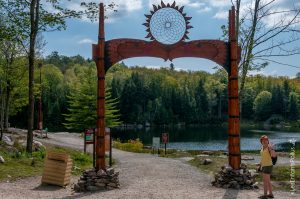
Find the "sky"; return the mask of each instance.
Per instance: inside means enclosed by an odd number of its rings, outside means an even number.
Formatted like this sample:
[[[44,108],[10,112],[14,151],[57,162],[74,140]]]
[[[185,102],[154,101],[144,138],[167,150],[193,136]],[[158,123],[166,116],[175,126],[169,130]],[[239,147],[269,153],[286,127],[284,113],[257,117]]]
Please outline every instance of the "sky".
[[[143,14],[150,14],[150,10],[154,9],[151,4],[160,5],[160,0],[113,0],[117,7],[118,12],[108,11],[106,13],[107,18],[105,21],[105,39],[108,40],[119,38],[126,38],[141,39],[150,41],[144,37],[147,35],[146,28],[142,24],[146,22],[146,18]],[[188,35],[191,40],[220,39],[222,35],[221,25],[228,25],[228,11],[232,5],[230,0],[176,0],[177,5],[184,6],[184,12],[189,16],[193,18],[190,21],[193,27]],[[51,52],[56,51],[61,55],[74,56],[78,54],[86,58],[91,58],[92,54],[92,43],[97,43],[98,31],[98,22],[92,22],[85,18],[81,19],[73,19],[67,21],[67,30],[63,31],[50,32],[42,33],[47,43],[44,52],[44,56],[48,56]],[[277,76],[285,76],[294,77],[300,70],[300,54],[288,57],[272,58],[275,62],[282,62],[293,66],[270,63],[270,65],[259,71],[254,71],[250,74],[257,74]],[[178,58],[173,60],[174,65],[176,70],[206,71],[212,73],[220,66],[213,62],[205,59],[195,58]],[[152,68],[169,67],[171,62],[158,58],[147,57],[143,58],[132,58],[123,60],[126,65],[131,66],[144,66]],[[285,9],[293,6],[300,7],[300,0],[276,0],[273,9]],[[78,10],[82,9],[80,6],[80,0],[74,0],[70,1],[64,1],[65,6],[72,9]],[[275,18],[267,18],[264,22],[266,27],[279,20],[281,16],[275,16]],[[251,5],[252,0],[243,0],[243,14],[247,13],[247,6]],[[103,2],[108,5],[112,0],[100,0],[99,2]],[[172,3],[174,0],[164,0],[165,3]],[[293,45],[300,46],[300,40]]]

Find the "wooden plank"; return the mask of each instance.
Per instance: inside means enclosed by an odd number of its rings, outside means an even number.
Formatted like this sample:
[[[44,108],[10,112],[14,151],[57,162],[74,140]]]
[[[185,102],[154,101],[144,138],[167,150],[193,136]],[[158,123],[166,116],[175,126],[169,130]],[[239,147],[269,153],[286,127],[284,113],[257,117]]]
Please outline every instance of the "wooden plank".
[[[47,153],[47,159],[49,159],[59,161],[68,162],[70,158],[71,157],[67,154],[61,152],[49,151]]]
[[[48,152],[45,160],[43,176],[42,177],[42,183],[54,184],[55,185],[64,186],[70,183],[72,166],[72,160],[68,154],[64,154],[64,153],[49,151],[51,152]]]

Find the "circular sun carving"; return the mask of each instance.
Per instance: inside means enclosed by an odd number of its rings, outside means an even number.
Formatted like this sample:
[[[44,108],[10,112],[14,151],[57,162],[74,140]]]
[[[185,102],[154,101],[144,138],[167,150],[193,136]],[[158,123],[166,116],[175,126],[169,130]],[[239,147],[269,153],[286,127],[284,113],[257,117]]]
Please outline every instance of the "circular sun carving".
[[[147,27],[148,34],[145,38],[150,38],[150,40],[155,40],[161,43],[168,45],[174,44],[180,41],[184,41],[185,39],[189,39],[188,35],[188,29],[193,28],[193,27],[189,25],[191,17],[187,17],[183,11],[184,5],[180,8],[176,5],[175,0],[172,5],[166,4],[162,0],[161,5],[157,6],[153,5],[153,10],[150,15],[145,15],[147,18],[147,22],[143,24]]]

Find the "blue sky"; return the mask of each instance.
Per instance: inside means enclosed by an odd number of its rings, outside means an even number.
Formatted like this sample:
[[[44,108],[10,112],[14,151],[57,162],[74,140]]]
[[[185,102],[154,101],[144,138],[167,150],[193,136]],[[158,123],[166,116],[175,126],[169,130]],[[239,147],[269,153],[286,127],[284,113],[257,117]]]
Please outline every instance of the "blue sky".
[[[192,17],[191,24],[194,28],[190,30],[189,36],[190,40],[213,39],[218,39],[222,36],[221,26],[228,23],[227,15],[231,5],[231,0],[176,0],[177,4],[185,6],[184,11],[188,16]],[[143,25],[146,19],[144,15],[150,13],[152,3],[157,5],[161,2],[157,0],[114,0],[118,6],[118,12],[106,12],[108,18],[105,23],[105,30],[106,40],[118,38],[127,38],[144,39],[147,34]],[[45,57],[53,51],[57,51],[62,55],[72,56],[79,54],[87,58],[91,58],[92,51],[91,44],[96,43],[97,39],[98,26],[97,22],[92,23],[86,19],[79,20],[67,20],[67,30],[59,32],[51,32],[43,34],[47,44],[44,51]],[[214,72],[214,68],[217,64],[208,60],[196,58],[180,58],[173,60],[176,69],[181,69],[186,70]],[[258,74],[278,76],[288,76],[293,77],[298,72],[300,72],[300,68],[298,68],[271,63],[267,68],[251,74]],[[133,66],[137,65],[155,68],[162,67],[169,67],[170,61],[165,62],[164,60],[156,58],[132,58],[124,60],[125,64],[129,66]],[[300,54],[295,56],[273,59],[276,61],[300,67]],[[296,6],[300,5],[299,0],[277,0],[277,7],[284,8],[293,5],[292,2],[296,2]],[[77,0],[66,3],[66,6],[73,9],[81,9],[79,5],[80,0]],[[244,2],[250,5],[251,0],[244,0]],[[266,26],[273,20],[269,20],[265,22]],[[112,0],[104,0],[104,3],[108,3]],[[166,0],[163,2],[174,2],[170,0]],[[300,41],[295,44],[300,47]]]

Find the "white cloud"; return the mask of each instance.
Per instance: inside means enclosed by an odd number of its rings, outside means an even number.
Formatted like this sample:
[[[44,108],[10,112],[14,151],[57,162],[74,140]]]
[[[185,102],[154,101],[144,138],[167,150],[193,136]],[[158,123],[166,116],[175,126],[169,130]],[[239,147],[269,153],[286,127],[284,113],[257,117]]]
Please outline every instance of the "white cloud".
[[[249,75],[253,75],[253,76],[257,75],[270,76],[277,76],[275,75],[279,74],[277,70],[273,70],[269,72],[270,71],[263,70],[259,70],[261,71],[251,71],[250,70]]]
[[[227,7],[227,8],[232,5],[230,0],[205,0],[210,6],[219,8],[222,7]]]
[[[152,65],[143,66],[146,68],[153,69],[170,68],[168,67],[170,66],[164,66]],[[179,71],[186,71],[188,70],[181,67],[175,66],[174,70]]]
[[[176,0],[176,5],[183,6],[185,6],[189,4],[190,2],[190,0]],[[149,7],[152,8],[152,5],[161,5],[161,0],[149,0]],[[175,1],[173,0],[163,0],[163,1],[165,4],[169,3],[171,4]]]
[[[88,44],[97,43],[92,40],[93,39],[86,38],[81,39],[79,42],[78,40],[78,44]]]
[[[228,19],[228,15],[229,16],[227,9],[226,11],[220,11],[216,13],[213,17],[213,18],[220,19]]]
[[[195,8],[199,8],[205,6],[205,3],[195,2],[191,3],[189,3],[188,6]]]
[[[129,13],[137,11],[142,9],[143,7],[142,0],[99,0],[106,5],[113,3],[116,5],[115,9],[119,10],[116,12],[110,9],[107,10],[105,14],[108,18],[106,21],[108,23],[112,23],[123,16],[128,14]],[[77,11],[82,11],[85,9],[80,5],[82,1],[83,0],[74,0],[70,1],[63,1],[64,7]],[[100,2],[96,0],[86,0],[85,3],[94,2],[98,4]],[[90,20],[85,17],[84,16],[81,20],[86,22],[90,22]]]

